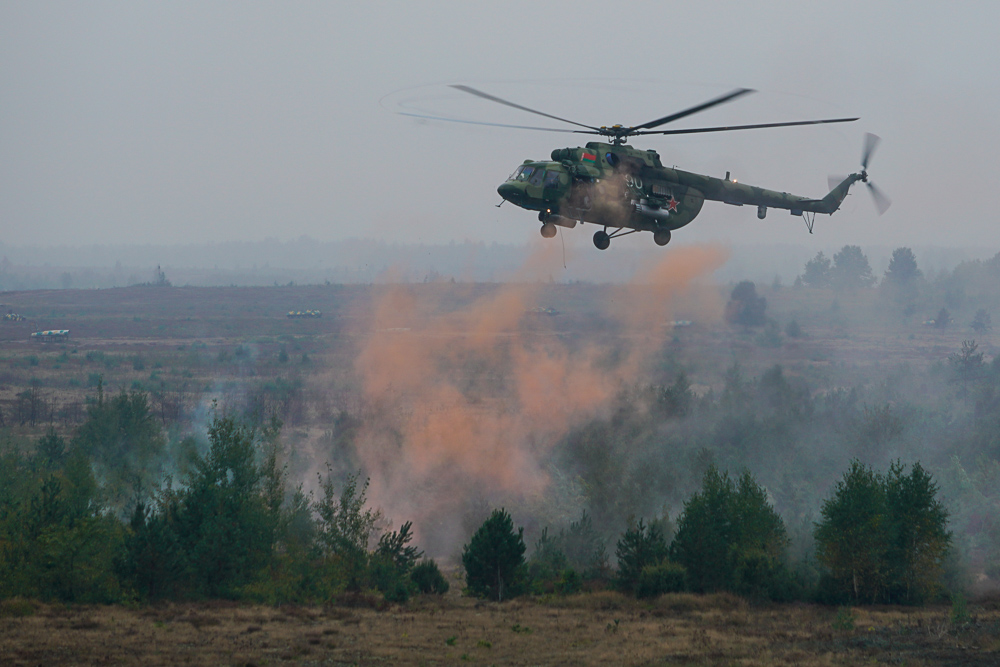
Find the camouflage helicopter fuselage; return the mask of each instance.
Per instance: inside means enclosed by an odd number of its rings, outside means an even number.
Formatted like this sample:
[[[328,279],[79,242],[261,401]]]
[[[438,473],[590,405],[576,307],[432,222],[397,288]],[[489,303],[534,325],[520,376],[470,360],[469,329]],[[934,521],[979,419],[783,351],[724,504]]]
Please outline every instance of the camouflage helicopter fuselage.
[[[555,225],[573,228],[580,221],[605,227],[595,235],[594,242],[601,249],[607,248],[612,236],[622,235],[622,230],[651,231],[658,245],[669,243],[671,232],[691,223],[701,211],[706,199],[738,206],[758,206],[758,218],[764,218],[768,208],[784,209],[797,216],[819,213],[831,214],[838,210],[853,183],[866,178],[864,172],[851,174],[822,199],[814,199],[743,184],[727,178],[717,178],[663,166],[657,151],[637,149],[623,144],[588,142],[585,147],[555,149],[549,161],[525,161],[497,190],[503,199],[528,210],[538,211],[542,235],[548,238],[556,235]]]
[[[681,135],[855,122],[857,117],[658,130],[666,125],[755,92],[741,87],[699,104],[641,124],[629,125],[593,126],[540,111],[458,83],[450,87],[490,102],[577,127],[572,129],[505,124],[456,119],[408,112],[399,113],[420,118],[520,129],[597,135],[611,142],[591,141],[584,147],[555,149],[549,162],[527,160],[497,189],[503,200],[529,210],[538,211],[542,237],[555,237],[558,225],[571,228],[584,221],[604,227],[594,234],[594,244],[601,250],[609,248],[611,238],[641,231],[652,231],[654,241],[661,246],[670,242],[672,232],[694,221],[707,199],[738,206],[756,205],[758,218],[764,218],[768,208],[784,209],[804,218],[811,234],[816,213],[831,214],[838,210],[854,182],[865,182],[881,215],[891,203],[868,179],[867,167],[879,137],[867,133],[861,161],[862,171],[847,176],[820,200],[738,183],[728,177],[721,179],[664,166],[655,150],[641,150],[625,145],[630,137],[654,135]]]

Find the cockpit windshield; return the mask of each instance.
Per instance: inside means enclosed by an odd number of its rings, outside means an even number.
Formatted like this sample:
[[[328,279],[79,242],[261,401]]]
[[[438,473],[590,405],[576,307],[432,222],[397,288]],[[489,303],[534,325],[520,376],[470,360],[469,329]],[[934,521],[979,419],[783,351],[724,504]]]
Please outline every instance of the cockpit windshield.
[[[511,176],[510,180],[519,181],[526,181],[536,170],[535,166],[521,165]]]

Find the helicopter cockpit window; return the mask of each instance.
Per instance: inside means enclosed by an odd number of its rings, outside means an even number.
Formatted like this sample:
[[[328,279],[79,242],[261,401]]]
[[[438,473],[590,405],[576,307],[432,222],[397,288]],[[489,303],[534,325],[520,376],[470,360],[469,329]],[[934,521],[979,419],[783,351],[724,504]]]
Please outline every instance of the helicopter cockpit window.
[[[533,186],[538,186],[542,184],[543,179],[545,175],[545,169],[535,169],[529,180],[529,184]]]
[[[536,170],[536,168],[531,166],[525,166],[521,165],[515,174],[514,179],[517,181],[524,181],[528,179]]]
[[[558,186],[559,181],[560,173],[556,171],[551,171],[546,174],[544,181],[544,187],[549,188]]]

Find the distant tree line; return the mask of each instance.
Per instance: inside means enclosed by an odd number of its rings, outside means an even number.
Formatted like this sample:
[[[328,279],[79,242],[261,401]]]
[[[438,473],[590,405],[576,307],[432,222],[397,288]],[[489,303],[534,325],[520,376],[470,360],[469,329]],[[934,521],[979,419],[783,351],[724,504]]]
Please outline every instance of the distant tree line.
[[[915,253],[908,246],[894,249],[886,271],[879,282],[874,275],[867,257],[858,246],[847,245],[833,255],[832,260],[821,251],[805,264],[804,271],[796,279],[796,287],[831,288],[840,292],[853,292],[874,287],[878,283],[878,291],[890,301],[902,307],[902,314],[906,317],[914,315],[920,307],[936,315],[926,321],[939,330],[956,324],[967,326],[981,336],[993,330],[988,305],[997,306],[998,302],[995,286],[1000,280],[1000,253],[987,261],[976,260],[963,262],[951,271],[944,271],[932,277],[926,276],[919,267]],[[952,311],[965,308],[972,314],[971,306],[976,309],[970,319],[960,322],[953,320]]]

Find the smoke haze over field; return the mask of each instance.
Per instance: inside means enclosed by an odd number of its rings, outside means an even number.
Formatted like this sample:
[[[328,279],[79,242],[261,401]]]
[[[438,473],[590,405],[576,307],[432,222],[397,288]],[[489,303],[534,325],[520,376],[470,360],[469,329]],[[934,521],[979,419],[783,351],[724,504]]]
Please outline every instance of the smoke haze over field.
[[[458,543],[463,517],[478,500],[498,504],[541,496],[550,481],[544,462],[556,443],[574,426],[608,412],[613,397],[624,389],[645,380],[650,358],[661,347],[673,307],[686,300],[709,322],[719,318],[723,307],[717,298],[696,298],[711,291],[696,285],[725,262],[726,251],[708,246],[665,253],[660,263],[643,273],[634,285],[622,287],[610,314],[615,336],[630,341],[621,358],[612,359],[617,346],[575,342],[547,331],[530,311],[539,289],[530,283],[511,283],[481,297],[470,293],[463,307],[448,311],[446,303],[470,288],[443,286],[436,296],[401,285],[388,287],[375,306],[374,329],[357,360],[355,370],[362,379],[364,400],[371,411],[354,445],[372,481],[372,500],[391,516],[413,518],[425,547],[443,552]],[[531,257],[523,272],[527,278],[542,257]]]

